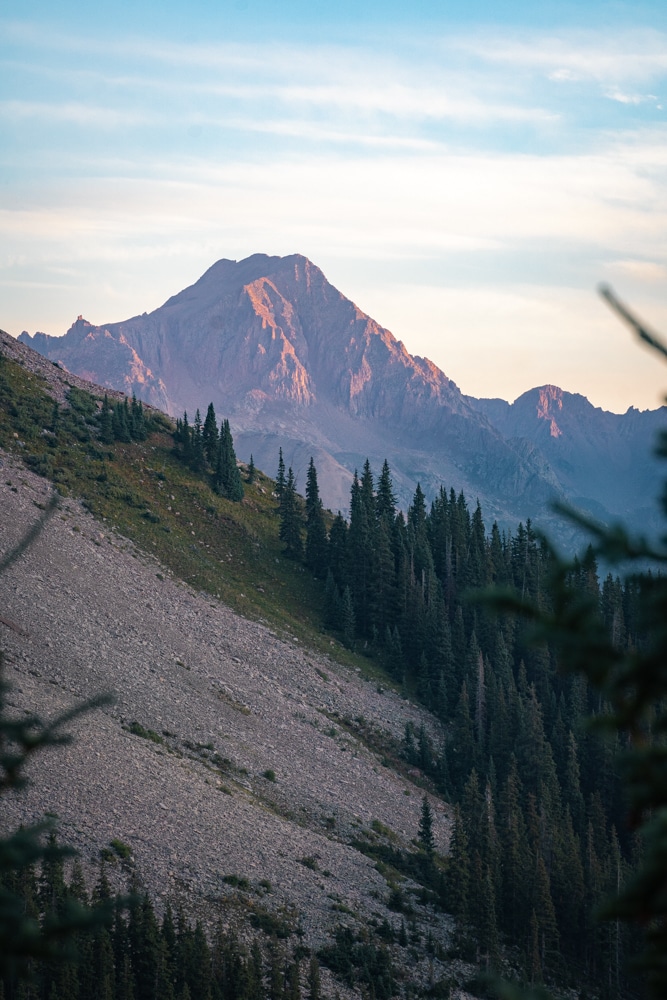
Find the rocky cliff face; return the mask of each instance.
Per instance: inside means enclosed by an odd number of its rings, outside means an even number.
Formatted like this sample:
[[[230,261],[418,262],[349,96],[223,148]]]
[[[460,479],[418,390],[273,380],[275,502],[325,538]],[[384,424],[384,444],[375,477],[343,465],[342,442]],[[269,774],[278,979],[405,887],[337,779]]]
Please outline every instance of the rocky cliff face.
[[[654,483],[647,456],[654,421],[641,415],[599,415],[587,401],[550,386],[530,391],[512,406],[499,400],[478,401],[463,395],[453,381],[431,362],[414,355],[329,283],[320,269],[300,254],[282,258],[256,254],[242,261],[219,260],[200,279],[151,313],[95,328],[80,318],[63,338],[23,334],[20,339],[73,372],[104,385],[131,392],[175,415],[204,409],[212,400],[218,414],[229,416],[239,454],[273,473],[279,446],[303,481],[309,456],[314,455],[325,502],[333,508],[347,509],[351,474],[368,456],[377,471],[385,457],[390,461],[401,502],[408,503],[418,479],[428,496],[444,485],[481,499],[488,516],[513,524],[518,517],[546,517],[552,497],[593,499],[603,517],[628,509]],[[621,502],[616,497],[619,434],[628,455],[641,456],[645,471],[634,475],[640,494],[628,482]]]
[[[154,375],[122,332],[115,336],[105,328],[95,327],[80,316],[63,338],[54,338],[42,333],[36,333],[32,339],[26,334],[20,335],[23,342],[80,377],[103,386],[130,394],[135,393],[139,397],[162,409],[168,409],[169,400],[163,381]]]

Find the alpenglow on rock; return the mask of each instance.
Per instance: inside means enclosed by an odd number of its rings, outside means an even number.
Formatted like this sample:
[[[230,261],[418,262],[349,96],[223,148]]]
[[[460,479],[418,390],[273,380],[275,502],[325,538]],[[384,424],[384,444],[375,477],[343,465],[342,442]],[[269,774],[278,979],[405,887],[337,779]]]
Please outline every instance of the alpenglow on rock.
[[[658,486],[649,455],[654,429],[661,421],[660,411],[603,416],[584,399],[548,386],[525,395],[538,394],[537,408],[551,417],[519,420],[511,415],[526,411],[522,396],[512,408],[502,400],[477,400],[463,395],[453,381],[428,359],[410,355],[404,345],[328,282],[322,271],[302,255],[279,257],[256,254],[242,261],[219,260],[197,281],[151,313],[96,327],[79,318],[64,337],[22,334],[20,340],[72,371],[100,384],[126,391],[175,415],[202,410],[212,401],[217,412],[229,418],[238,454],[273,474],[279,447],[297,475],[297,488],[303,490],[309,457],[314,457],[324,502],[333,509],[347,509],[351,474],[368,456],[376,473],[387,457],[402,505],[408,504],[418,480],[428,498],[443,485],[482,501],[486,515],[513,526],[518,518],[550,519],[549,504],[553,498],[569,499],[606,520],[614,516],[631,517],[640,506],[647,511]],[[580,465],[600,471],[602,490]],[[591,456],[599,453],[603,435],[603,461],[591,466]],[[621,446],[630,433],[631,447]]]

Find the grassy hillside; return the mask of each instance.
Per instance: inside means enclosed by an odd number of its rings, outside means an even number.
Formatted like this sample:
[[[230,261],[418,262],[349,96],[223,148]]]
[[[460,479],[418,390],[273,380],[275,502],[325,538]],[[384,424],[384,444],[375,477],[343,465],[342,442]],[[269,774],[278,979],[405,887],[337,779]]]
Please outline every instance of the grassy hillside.
[[[30,468],[53,481],[60,492],[78,497],[91,512],[115,527],[192,586],[216,596],[247,618],[261,620],[349,663],[354,657],[322,633],[320,622],[324,589],[311,575],[282,556],[273,481],[260,472],[252,484],[245,483],[245,498],[237,504],[214,493],[206,477],[197,477],[173,455],[172,422],[164,415],[151,410],[151,431],[146,441],[103,445],[99,439],[99,416],[102,400],[72,386],[67,390],[68,405],[59,407],[49,395],[46,380],[0,354],[0,447],[22,457]],[[61,373],[67,389],[66,373]]]

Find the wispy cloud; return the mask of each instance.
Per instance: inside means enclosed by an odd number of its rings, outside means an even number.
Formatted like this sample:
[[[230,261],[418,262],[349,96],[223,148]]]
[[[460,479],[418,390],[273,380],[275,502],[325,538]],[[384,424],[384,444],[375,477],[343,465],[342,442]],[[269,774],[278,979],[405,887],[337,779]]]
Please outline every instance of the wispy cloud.
[[[90,308],[93,320],[116,319],[155,306],[221,256],[240,257],[259,250],[277,253],[303,252],[340,275],[343,286],[414,349],[431,356],[465,386],[466,378],[440,351],[443,303],[455,329],[468,312],[478,342],[517,344],[511,363],[542,363],[529,331],[572,331],[549,359],[573,342],[591,316],[581,305],[599,278],[613,278],[638,294],[659,297],[667,271],[667,130],[660,113],[667,75],[667,36],[656,32],[443,31],[401,38],[401,46],[363,38],[350,45],[189,42],[160,37],[90,36],[17,21],[4,23],[0,112],[5,138],[1,150],[0,230],[3,236],[2,281],[19,330],[53,305],[53,324],[36,318],[41,327],[61,331],[75,314]],[[433,340],[411,344],[409,328],[390,314],[407,318],[425,288],[418,325]],[[369,272],[392,274],[383,284],[387,310],[374,293],[363,302]],[[32,283],[44,290],[41,296],[20,295]],[[76,310],[69,307],[72,287],[81,289]],[[63,270],[60,299],[56,293],[55,267]]]
[[[667,73],[667,35],[657,31],[640,29],[610,32],[597,28],[589,31],[547,32],[523,33],[523,38],[501,32],[474,38],[461,38],[449,43],[483,61],[511,66],[518,70],[531,70],[540,72],[554,80],[567,81],[595,80],[602,83],[637,83],[663,76]]]
[[[650,260],[631,259],[611,261],[607,265],[608,270],[622,277],[628,277],[649,284],[667,284],[667,263]]]
[[[108,108],[77,102],[56,103],[14,100],[0,101],[0,116],[6,119],[21,120],[39,120],[49,122],[63,122],[88,127],[92,126],[107,129],[111,129],[128,125],[146,125],[150,119],[147,114],[127,109]]]
[[[63,66],[48,72],[56,89],[105,88],[114,102],[146,108],[154,94],[170,94],[177,100],[171,116],[185,106],[205,102],[199,113],[205,114],[215,101],[235,102],[248,113],[251,107],[308,108],[310,112],[362,117],[372,116],[383,121],[446,122],[479,126],[492,121],[541,124],[556,121],[561,113],[523,97],[519,101],[514,94],[498,99],[497,88],[480,79],[475,89],[469,74],[443,68],[431,54],[432,64],[426,74],[408,61],[341,56],[332,60],[330,51],[325,47],[307,52],[267,50],[265,59],[258,59],[255,51],[244,58],[223,50],[211,64],[193,56],[194,73],[186,78],[165,74],[163,69],[142,58],[141,71]],[[39,102],[8,102],[16,114],[38,114]],[[63,106],[62,117],[73,119],[81,103],[71,102]],[[23,73],[43,74],[40,66],[23,65]],[[137,120],[149,113],[134,111]]]
[[[610,99],[626,105],[657,104],[658,102],[656,95],[649,94],[627,93],[615,87],[605,91],[605,96]]]

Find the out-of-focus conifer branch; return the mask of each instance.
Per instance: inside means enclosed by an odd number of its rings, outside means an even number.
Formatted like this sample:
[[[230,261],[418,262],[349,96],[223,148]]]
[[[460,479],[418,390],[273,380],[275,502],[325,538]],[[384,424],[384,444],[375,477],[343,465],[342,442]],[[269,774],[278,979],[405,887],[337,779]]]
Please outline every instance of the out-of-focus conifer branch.
[[[26,912],[25,902],[13,885],[18,877],[36,863],[53,863],[76,853],[54,842],[54,819],[47,818],[40,823],[21,828],[0,838],[0,975],[6,974],[29,978],[32,961],[37,958],[65,961],[77,958],[71,946],[76,932],[111,920],[112,912],[109,902],[91,909],[73,900],[64,901],[59,912],[50,916],[43,923]],[[42,721],[36,713],[15,717],[7,711],[7,695],[9,688],[3,674],[4,658],[0,649],[0,795],[22,787],[27,783],[23,772],[29,760],[39,751],[68,744],[73,737],[63,729],[78,717],[113,700],[111,694],[101,694],[62,713],[50,721]],[[55,494],[41,516],[16,546],[0,559],[0,575],[14,564],[35,542],[58,507],[59,497]],[[47,834],[51,835],[46,845],[43,840]]]
[[[645,324],[639,321],[637,317],[617,298],[611,287],[605,284],[601,284],[598,289],[601,296],[615,313],[637,334],[639,338],[650,346],[667,360],[667,347],[656,333],[649,330]]]

